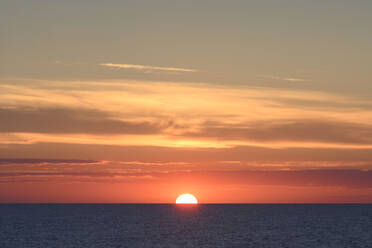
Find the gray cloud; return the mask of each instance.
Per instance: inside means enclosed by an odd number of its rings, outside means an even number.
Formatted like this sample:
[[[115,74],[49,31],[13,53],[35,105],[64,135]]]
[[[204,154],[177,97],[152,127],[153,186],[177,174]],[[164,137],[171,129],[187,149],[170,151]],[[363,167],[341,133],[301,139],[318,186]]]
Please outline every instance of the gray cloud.
[[[349,162],[351,166],[356,161],[372,161],[372,149],[322,148],[293,148],[279,149],[263,147],[247,146],[241,146],[229,148],[177,148],[150,146],[121,146],[109,145],[87,144],[46,143],[45,143],[37,143],[33,144],[10,144],[0,149],[0,157],[52,158],[84,159],[103,160],[134,161],[144,161],[148,162],[159,161],[166,162],[170,161],[177,162],[204,162],[233,160],[244,161],[275,161],[279,162],[296,161],[342,161]]]
[[[286,121],[270,121],[233,125],[229,125],[222,123],[205,123],[199,131],[184,133],[183,136],[200,137],[205,137],[229,140],[249,140],[267,142],[272,141],[320,142],[358,144],[372,144],[372,126],[348,122],[342,122],[323,120],[290,120]]]
[[[107,183],[133,181],[140,180],[151,180],[155,179],[161,182],[165,182],[169,184],[178,184],[184,182],[194,182],[195,184],[222,185],[245,185],[256,186],[258,185],[312,187],[336,187],[359,188],[372,188],[372,171],[354,170],[328,170],[303,170],[281,171],[246,170],[236,171],[197,171],[171,172],[165,173],[157,172],[129,173],[117,172],[91,171],[69,172],[71,171],[47,172],[30,171],[24,172],[0,172],[0,183],[19,182],[58,182],[62,181],[67,182],[103,182]]]
[[[92,160],[88,160],[68,159],[43,159],[21,158],[0,158],[0,164],[42,164],[47,163],[62,164],[66,164],[85,163],[96,163],[100,161]]]
[[[289,186],[312,187],[322,186],[331,187],[367,188],[372,188],[372,171],[352,170],[317,170],[271,171],[259,171],[261,170],[251,171],[248,170],[244,171],[203,171],[179,172],[168,174],[164,174],[163,179],[167,179],[173,182],[189,181],[219,185],[223,184],[246,185],[272,185]]]
[[[372,126],[357,123],[326,120],[309,120],[272,121],[235,124],[236,125],[216,122],[205,122],[198,131],[190,132],[185,132],[180,136],[195,138],[212,138],[224,140],[236,140],[266,142],[280,141],[336,143],[347,144],[372,144]],[[154,134],[162,133],[166,128],[173,127],[179,128],[176,124],[170,121],[166,122],[143,122],[123,121],[114,119],[107,113],[96,110],[82,110],[64,109],[60,108],[56,109],[20,109],[2,108],[0,111],[0,132],[4,133],[19,132],[69,134]]]
[[[46,133],[76,133],[99,134],[149,134],[158,133],[172,123],[163,124],[146,122],[131,122],[112,119],[111,116],[103,112],[95,110],[76,110],[58,108],[54,109],[6,109],[0,109],[0,132],[6,133],[11,132],[23,132]]]

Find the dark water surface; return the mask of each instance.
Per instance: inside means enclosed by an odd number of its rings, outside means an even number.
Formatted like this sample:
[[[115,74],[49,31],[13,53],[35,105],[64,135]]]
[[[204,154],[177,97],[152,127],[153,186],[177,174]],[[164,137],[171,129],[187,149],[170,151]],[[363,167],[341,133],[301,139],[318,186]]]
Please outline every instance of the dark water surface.
[[[160,204],[22,204],[2,204],[0,208],[0,248],[35,247],[165,247],[313,247],[319,248],[324,247],[372,247],[372,205],[243,205],[223,205],[225,204],[190,206],[181,206]]]

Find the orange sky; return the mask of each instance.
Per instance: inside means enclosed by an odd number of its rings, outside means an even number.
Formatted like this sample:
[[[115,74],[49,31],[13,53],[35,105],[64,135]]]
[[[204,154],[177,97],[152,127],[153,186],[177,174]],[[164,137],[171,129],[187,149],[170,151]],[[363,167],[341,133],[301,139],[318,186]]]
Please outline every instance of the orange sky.
[[[187,84],[160,82],[121,81],[85,82],[17,79],[3,81],[0,101],[5,106],[0,111],[1,118],[0,182],[3,186],[0,191],[0,202],[173,202],[177,195],[186,192],[194,193],[201,202],[261,203],[276,202],[371,202],[371,183],[372,110],[357,107],[368,102],[331,93],[238,86],[233,88],[206,84]]]
[[[298,162],[297,169],[293,169],[294,165],[281,163],[264,163],[249,162],[242,164],[235,161],[194,163],[194,162],[118,162],[113,161],[29,159],[18,160],[14,159],[2,159],[0,164],[2,171],[0,181],[4,187],[0,188],[0,202],[106,202],[121,203],[125,202],[138,203],[173,203],[179,194],[186,192],[194,193],[201,203],[268,203],[335,202],[370,202],[372,191],[372,173],[366,169],[355,169],[347,163],[331,162],[324,164],[314,162],[314,166],[310,166],[308,162],[302,165]],[[360,168],[365,167],[364,163],[359,162]]]
[[[331,1],[312,2],[308,1],[228,1],[198,2],[165,0],[156,4],[150,1],[94,1],[87,5],[79,1],[54,1],[47,4],[37,1],[7,1],[0,10],[0,55],[0,202],[174,202],[178,194],[186,192],[195,194],[201,203],[338,202],[372,202],[372,92],[371,85],[372,37],[370,29],[372,5],[369,1],[342,1],[336,5]]]

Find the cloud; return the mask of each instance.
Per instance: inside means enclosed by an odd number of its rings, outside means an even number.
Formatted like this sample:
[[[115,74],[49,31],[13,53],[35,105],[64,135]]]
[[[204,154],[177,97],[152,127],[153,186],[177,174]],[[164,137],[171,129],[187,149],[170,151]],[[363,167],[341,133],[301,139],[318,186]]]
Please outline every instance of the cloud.
[[[133,146],[150,146],[200,149],[205,148],[227,148],[247,146],[274,148],[368,149],[372,147],[372,105],[370,101],[325,92],[239,86],[234,87],[200,83],[182,83],[120,80],[114,81],[63,81],[37,80],[18,82],[0,82],[0,141],[1,145],[48,143],[62,143],[92,145]]]
[[[307,80],[300,78],[283,78],[283,80],[291,82],[300,82],[307,81]]]
[[[248,185],[252,186],[263,185],[289,186],[306,187],[339,187],[362,188],[372,188],[372,171],[350,170],[309,170],[287,171],[262,171],[258,170],[252,171],[247,170],[245,171],[201,171],[179,172],[164,174],[162,180],[176,183],[176,181],[183,182],[191,181],[197,184],[228,185]]]
[[[0,108],[0,133],[15,133],[19,132],[30,133],[77,134],[75,133],[84,134],[144,134],[159,133],[163,129],[172,124],[168,122],[158,123],[143,122],[127,121],[123,121],[112,118],[108,113],[92,109],[51,108],[47,109],[43,108]]]
[[[227,140],[248,140],[268,142],[271,141],[304,142],[319,142],[345,144],[372,144],[372,125],[368,125],[349,122],[327,120],[301,119],[295,119],[291,120],[269,121],[236,124],[216,123],[205,123],[201,129],[197,131],[189,133],[184,133],[185,136],[206,137]]]
[[[100,161],[91,160],[87,160],[69,159],[46,159],[18,158],[0,158],[0,164],[5,164],[9,165],[10,164],[51,164],[49,163],[58,164],[74,164],[78,163],[80,164],[85,163],[83,164],[92,163],[96,163]]]
[[[199,70],[182,68],[168,67],[164,67],[152,66],[144,65],[124,64],[120,64],[106,63],[102,63],[99,65],[106,67],[124,69],[131,69],[140,70],[148,72],[155,71],[159,71],[178,72],[196,72]]]
[[[270,79],[282,81],[295,82],[301,82],[310,81],[303,78],[295,77],[281,77],[277,76],[263,75],[265,76],[261,76],[261,77]]]
[[[104,145],[96,145],[92,144],[83,146],[79,144],[53,143],[37,143],[30,145],[14,144],[0,150],[0,156],[35,156],[42,157],[46,156],[43,151],[48,150],[47,156],[85,158],[90,158],[98,160],[102,159],[106,159],[126,161],[136,161],[140,160],[149,161],[166,161],[187,162],[191,163],[232,160],[236,160],[248,162],[256,161],[260,162],[275,161],[282,164],[289,161],[294,161],[293,166],[300,165],[300,161],[309,161],[303,166],[310,166],[310,162],[321,164],[319,161],[344,161],[351,166],[360,164],[360,161],[369,161],[372,166],[372,149],[327,148],[303,148],[295,147],[283,149],[279,149],[267,147],[241,146],[226,148],[200,148],[170,147],[148,146],[126,146]]]
[[[0,159],[0,185],[0,202],[33,200],[34,201],[50,201],[61,202],[76,196],[78,201],[86,201],[92,196],[91,200],[100,201],[100,197],[96,192],[101,192],[103,199],[111,201],[121,201],[134,200],[130,194],[135,187],[135,195],[141,194],[141,198],[136,202],[149,200],[149,192],[163,192],[165,196],[171,197],[187,188],[203,196],[203,202],[214,201],[209,197],[216,196],[215,191],[222,197],[224,202],[234,200],[229,196],[234,195],[240,196],[233,201],[261,201],[256,197],[264,196],[263,200],[272,202],[283,201],[307,201],[316,202],[322,199],[326,202],[350,200],[349,196],[360,195],[352,201],[370,201],[372,186],[372,175],[371,164],[364,162],[355,163],[355,168],[344,161],[305,161],[281,163],[277,162],[250,162],[246,163],[241,161],[210,161],[210,153],[208,161],[191,163],[183,162],[159,162],[154,158],[148,160],[157,162],[131,161],[126,162],[70,159]],[[197,155],[198,151],[188,151],[193,155]],[[220,158],[226,158],[226,154],[222,154]],[[337,195],[337,199],[328,197]],[[139,157],[147,158],[140,153]],[[48,149],[49,155],[53,149]],[[91,196],[86,199],[81,196]],[[168,149],[169,155],[174,156]],[[369,169],[362,168],[369,165]],[[128,158],[125,153],[123,158]],[[82,154],[82,150],[76,152]],[[297,192],[297,196],[292,194]],[[274,196],[280,194],[280,197]]]
[[[372,171],[352,169],[312,169],[290,170],[250,170],[249,168],[245,170],[204,170],[199,167],[192,170],[176,170],[170,171],[128,170],[119,165],[114,168],[111,164],[106,165],[83,167],[78,162],[75,166],[63,165],[54,166],[52,162],[51,164],[43,164],[37,167],[30,167],[24,166],[13,169],[3,170],[0,173],[0,183],[19,182],[48,182],[52,183],[61,182],[84,182],[121,183],[130,181],[157,180],[162,184],[173,185],[191,182],[196,185],[211,185],[215,186],[222,185],[257,186],[261,185],[307,187],[336,187],[359,188],[372,188]]]

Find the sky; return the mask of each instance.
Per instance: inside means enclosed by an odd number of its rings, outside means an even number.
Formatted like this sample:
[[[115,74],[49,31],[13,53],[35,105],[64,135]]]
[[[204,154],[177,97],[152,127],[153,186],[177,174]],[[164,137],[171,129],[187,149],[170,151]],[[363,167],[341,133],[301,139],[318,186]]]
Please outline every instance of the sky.
[[[47,0],[2,0],[0,13],[0,202],[171,203],[182,193],[192,193],[203,203],[372,203],[372,30],[372,1],[239,0],[223,1],[218,0],[188,1],[160,0],[156,1],[82,0],[51,1]]]

